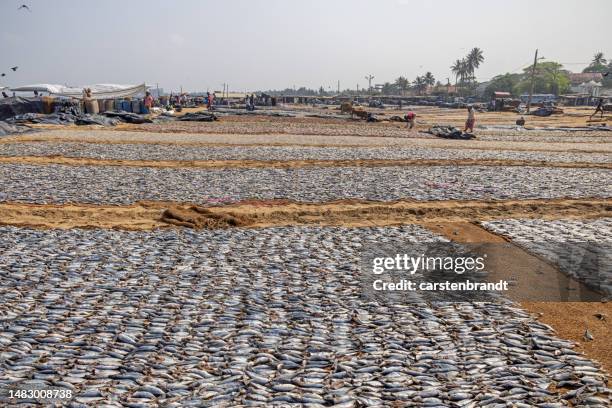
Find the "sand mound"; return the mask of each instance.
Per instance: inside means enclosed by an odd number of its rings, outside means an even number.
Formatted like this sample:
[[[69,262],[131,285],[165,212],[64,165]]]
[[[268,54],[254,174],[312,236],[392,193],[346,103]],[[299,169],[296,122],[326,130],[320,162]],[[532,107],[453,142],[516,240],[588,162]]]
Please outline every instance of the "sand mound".
[[[192,206],[186,209],[178,208],[167,209],[163,211],[161,218],[162,221],[173,225],[196,229],[216,229],[234,227],[238,227],[248,225],[248,217],[242,216],[237,216],[230,214],[225,214],[215,213],[207,209],[195,206]]]

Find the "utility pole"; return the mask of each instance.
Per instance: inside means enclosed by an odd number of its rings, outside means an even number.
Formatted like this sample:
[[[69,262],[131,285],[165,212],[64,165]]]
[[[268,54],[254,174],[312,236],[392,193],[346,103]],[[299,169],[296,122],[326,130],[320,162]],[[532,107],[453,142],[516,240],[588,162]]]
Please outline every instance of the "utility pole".
[[[340,80],[338,80],[337,87],[337,93],[340,94]]]
[[[528,99],[527,108],[527,113],[530,113],[530,108],[533,94],[535,85],[535,75],[536,67],[538,59],[538,50],[537,48],[535,52],[534,63],[532,68],[531,79],[531,84],[530,91]]]
[[[372,91],[371,81],[376,77],[374,76],[370,74],[370,75],[365,76],[365,79],[368,80],[368,85],[369,83],[368,90],[370,94]]]

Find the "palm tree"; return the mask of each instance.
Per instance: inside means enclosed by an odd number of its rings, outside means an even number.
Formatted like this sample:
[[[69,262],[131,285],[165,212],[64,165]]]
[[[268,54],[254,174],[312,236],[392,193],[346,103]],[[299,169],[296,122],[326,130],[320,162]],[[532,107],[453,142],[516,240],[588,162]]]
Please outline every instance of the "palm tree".
[[[458,82],[458,78],[461,76],[463,68],[463,64],[462,60],[457,59],[450,68],[452,73],[455,75],[455,86],[457,86]]]
[[[597,52],[594,56],[592,61],[592,65],[604,65],[607,63],[607,59],[605,58],[603,52]]]
[[[475,71],[480,65],[484,60],[483,52],[478,47],[474,47],[469,53],[465,59],[465,64],[466,76],[467,82],[471,82],[475,80]]]
[[[404,95],[406,90],[409,88],[410,84],[409,80],[403,76],[399,76],[395,81],[395,85],[402,93],[402,95]]]
[[[386,95],[390,95],[393,94],[396,89],[395,85],[388,82],[385,82],[381,90],[382,94]]]
[[[435,79],[432,73],[427,71],[423,78],[427,86],[433,86],[435,83]]]
[[[423,91],[427,90],[427,85],[424,78],[425,77],[417,76],[415,80],[413,81],[413,85],[416,90],[418,95],[421,95]]]
[[[484,60],[483,51],[477,47],[474,47],[469,53],[467,57],[467,60],[472,74],[480,65]]]
[[[465,59],[462,59],[460,63],[459,77],[460,79],[458,92],[460,90],[462,91],[465,84],[466,84],[467,80],[471,75],[471,69],[468,61],[464,58]]]

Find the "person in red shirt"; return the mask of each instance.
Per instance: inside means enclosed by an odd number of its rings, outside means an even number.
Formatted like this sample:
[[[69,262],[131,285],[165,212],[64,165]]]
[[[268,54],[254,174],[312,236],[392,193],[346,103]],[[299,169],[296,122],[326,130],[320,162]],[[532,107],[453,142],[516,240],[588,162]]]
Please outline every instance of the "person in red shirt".
[[[409,129],[413,129],[415,125],[416,118],[416,114],[414,112],[410,111],[405,115],[405,118],[407,122],[407,127],[409,127]]]
[[[154,99],[150,93],[150,92],[147,91],[145,95],[144,102],[146,113],[150,113],[151,108],[152,108],[154,103]]]

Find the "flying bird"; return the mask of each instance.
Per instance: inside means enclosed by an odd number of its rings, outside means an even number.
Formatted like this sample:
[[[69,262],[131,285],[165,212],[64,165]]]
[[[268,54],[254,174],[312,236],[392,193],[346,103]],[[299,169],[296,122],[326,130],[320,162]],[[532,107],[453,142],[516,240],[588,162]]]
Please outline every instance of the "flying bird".
[[[30,12],[31,12],[30,8],[25,4],[21,5],[18,9],[18,10],[25,9]]]
[[[17,71],[18,67],[19,66],[17,66],[9,68],[13,71]]]
[[[1,77],[5,77],[6,75],[7,74],[4,73],[0,74]]]

